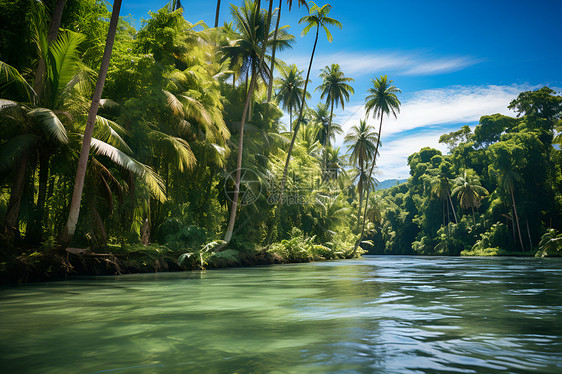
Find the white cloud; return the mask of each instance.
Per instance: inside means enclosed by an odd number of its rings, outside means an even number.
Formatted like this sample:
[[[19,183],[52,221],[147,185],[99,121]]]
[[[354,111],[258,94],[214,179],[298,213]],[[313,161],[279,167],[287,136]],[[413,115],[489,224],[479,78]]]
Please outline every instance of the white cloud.
[[[501,113],[507,115],[515,115],[506,108],[512,99],[517,97],[520,92],[536,88],[526,85],[496,86],[457,86],[441,89],[426,90],[417,92],[409,99],[403,102],[397,119],[390,117],[385,117],[383,125],[382,142],[380,161],[381,180],[391,178],[403,178],[408,176],[409,171],[406,160],[409,155],[427,145],[445,151],[445,147],[437,143],[439,136],[447,132],[456,130],[464,124],[477,122],[482,115]],[[356,104],[348,106],[345,111],[337,113],[345,133],[362,118],[366,115],[363,105]],[[343,134],[336,139],[335,145],[340,146],[343,142]],[[371,118],[367,121],[378,129],[378,122]]]
[[[405,75],[416,76],[442,74],[457,71],[480,62],[482,60],[466,56],[444,56],[436,57],[424,52],[372,52],[368,53],[348,52],[338,52],[330,55],[322,54],[316,55],[314,59],[314,64],[316,67],[329,65],[337,61],[346,75],[355,77],[385,71],[390,71],[392,75]],[[289,55],[283,58],[289,64],[293,63],[302,68],[308,66],[310,56],[293,56]]]

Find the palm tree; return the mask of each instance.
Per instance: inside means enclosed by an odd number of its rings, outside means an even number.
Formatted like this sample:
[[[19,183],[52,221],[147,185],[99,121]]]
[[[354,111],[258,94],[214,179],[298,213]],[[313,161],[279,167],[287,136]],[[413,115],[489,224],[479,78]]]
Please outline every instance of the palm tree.
[[[243,9],[232,5],[232,14],[235,21],[240,32],[245,35],[243,42],[247,44],[250,52],[247,59],[251,73],[251,79],[245,102],[240,125],[237,164],[234,191],[230,215],[224,242],[229,243],[232,237],[237,212],[241,178],[242,164],[244,129],[250,103],[251,102],[258,75],[263,73],[262,66],[269,33],[268,27],[261,22],[259,2],[257,4],[246,1]]]
[[[67,132],[59,117],[69,114],[68,105],[73,88],[84,80],[78,59],[78,46],[84,39],[83,35],[69,31],[59,34],[57,33],[64,4],[58,1],[48,35],[46,31],[44,8],[40,2],[32,7],[32,23],[38,48],[39,62],[33,87],[24,79],[16,69],[0,61],[0,79],[4,88],[1,94],[17,98],[16,101],[6,100],[0,108],[1,112],[16,111],[16,117],[20,118],[19,135],[13,138],[10,146],[19,152],[12,156],[18,163],[4,224],[4,232],[12,239],[16,233],[21,201],[30,152],[36,147],[38,151],[39,173],[38,197],[35,211],[35,221],[29,225],[36,236],[40,236],[40,224],[46,196],[49,160],[57,146],[68,142]]]
[[[315,109],[310,109],[308,113],[310,124],[314,126],[318,129],[317,135],[317,139],[322,146],[326,148],[328,141],[329,113],[327,104],[319,103]]]
[[[451,183],[449,179],[445,176],[441,176],[438,183],[434,187],[433,191],[436,195],[443,203],[443,225],[445,226],[447,225],[446,220],[450,220],[449,217],[449,209],[451,208],[453,212],[454,219],[457,224],[456,214],[451,199]],[[447,212],[445,216],[445,211]]]
[[[60,238],[60,244],[64,246],[68,245],[73,238],[77,223],[80,210],[80,206],[90,147],[94,126],[106,76],[110,60],[115,37],[121,4],[122,0],[114,0],[111,18],[103,57],[88,117],[78,164],[68,219],[66,225]]]
[[[306,77],[304,91],[306,96],[307,88],[317,43],[320,29],[321,26],[326,33],[328,41],[331,42],[333,38],[327,26],[334,26],[341,29],[342,26],[340,22],[332,18],[328,17],[328,15],[332,7],[329,4],[319,7],[313,2],[309,2],[312,4],[309,11],[309,15],[304,17],[299,20],[299,24],[304,23],[308,23],[302,32],[302,35],[306,35],[310,30],[311,28],[316,27],[315,41],[313,47]],[[282,198],[284,187],[286,181],[288,169],[292,152],[295,142],[299,127],[304,112],[305,102],[303,99],[291,142],[288,150],[282,179],[280,189],[280,197]]]
[[[522,235],[521,233],[519,219],[516,206],[514,194],[515,184],[517,182],[522,182],[522,176],[513,169],[511,162],[503,162],[499,164],[499,170],[498,181],[500,185],[510,194],[512,202],[513,215],[515,218],[520,244],[523,251],[525,250],[522,239]]]
[[[373,87],[368,89],[369,94],[366,99],[365,105],[367,117],[372,109],[374,118],[380,117],[380,121],[377,142],[373,157],[373,161],[369,173],[368,180],[370,180],[376,163],[382,130],[383,116],[392,113],[395,119],[400,111],[400,102],[396,95],[397,93],[401,92],[398,88],[392,85],[392,80],[389,80],[387,76],[385,75],[372,80]],[[366,215],[369,199],[370,189],[368,189],[365,207],[365,213],[363,217],[363,222],[360,237],[358,244],[363,240],[363,236],[365,225]],[[355,251],[358,245],[356,244]]]
[[[471,208],[472,212],[473,220],[475,224],[475,214],[474,210],[479,208],[483,197],[488,195],[488,191],[482,186],[479,178],[473,170],[465,170],[463,176],[459,176],[455,181],[456,186],[452,191],[452,195],[458,195],[461,207],[461,208],[466,209]]]
[[[303,71],[298,69],[296,65],[293,64],[288,67],[281,70],[281,77],[278,81],[279,89],[276,95],[277,102],[282,104],[282,108],[289,111],[290,120],[289,127],[289,132],[292,132],[292,116],[293,110],[298,110],[302,104],[304,92],[303,87],[305,82],[302,76]],[[310,99],[310,94],[307,93],[306,98]]]
[[[344,141],[351,144],[348,147],[348,151],[351,151],[350,158],[351,161],[359,167],[358,176],[357,189],[359,193],[359,207],[357,215],[357,222],[359,227],[362,207],[362,203],[364,187],[364,183],[368,181],[367,176],[365,173],[365,168],[369,160],[374,159],[374,153],[378,139],[378,135],[371,126],[367,124],[365,120],[360,120],[359,125],[355,125],[351,128],[349,133],[345,136]]]
[[[278,12],[275,30],[273,36],[273,47],[271,61],[270,71],[273,78],[273,73],[276,60],[275,56],[276,54],[276,42],[278,35],[279,25],[281,17],[281,12],[282,4],[283,0],[279,0]],[[267,102],[271,101],[273,85],[273,79],[270,79],[268,87],[268,93]],[[308,4],[307,6],[306,0],[298,0],[298,4],[299,8],[302,5],[308,9]],[[289,12],[292,7],[292,0],[287,0],[289,7]],[[272,1],[274,0],[269,0]]]
[[[316,90],[321,89],[321,99],[326,99],[326,101],[330,106],[330,113],[326,145],[330,147],[330,132],[333,116],[334,105],[337,107],[341,105],[342,109],[344,109],[345,102],[349,101],[350,94],[354,94],[354,90],[347,82],[355,81],[353,79],[345,76],[338,64],[333,64],[322,69],[320,75],[319,75],[323,80],[322,84],[316,88]]]
[[[261,64],[266,60],[271,59],[266,53],[267,48],[271,47],[275,47],[281,50],[290,47],[294,37],[285,30],[289,26],[284,26],[280,28],[277,38],[273,39],[273,34],[268,32],[268,19],[264,12],[259,12],[252,10],[256,13],[249,12],[251,7],[257,8],[255,4],[246,1],[244,7],[239,8],[233,6],[232,12],[236,25],[236,30],[233,30],[230,24],[225,24],[224,31],[226,34],[226,44],[219,48],[222,54],[221,62],[228,62],[233,75],[233,87],[237,73],[239,78],[246,77],[246,91],[248,91],[248,85],[253,64],[260,60],[260,52],[264,54]],[[258,75],[266,82],[273,76],[266,65],[259,69]],[[238,22],[236,13],[240,13],[243,18],[247,20],[245,23]],[[265,46],[265,50],[261,46],[262,42]]]

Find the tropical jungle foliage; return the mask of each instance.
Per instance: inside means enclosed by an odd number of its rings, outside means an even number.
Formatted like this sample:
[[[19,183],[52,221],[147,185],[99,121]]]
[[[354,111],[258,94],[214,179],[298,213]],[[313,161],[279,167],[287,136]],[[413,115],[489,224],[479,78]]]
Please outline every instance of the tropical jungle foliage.
[[[426,147],[408,157],[411,178],[405,183],[381,192],[375,198],[383,222],[369,237],[373,244],[369,249],[373,253],[443,255],[535,254],[539,256],[560,254],[559,232],[562,226],[562,154],[560,147],[562,124],[562,97],[547,86],[534,91],[523,92],[508,105],[518,116],[512,117],[496,114],[482,116],[477,126],[473,129],[466,125],[457,131],[441,136],[440,141],[449,147],[450,153],[444,156],[441,151]]]
[[[288,65],[274,56],[277,51],[290,48],[296,39],[280,21],[282,1],[265,11],[258,0],[230,6],[231,18],[213,29],[201,22],[189,23],[189,11],[178,1],[170,2],[144,20],[138,31],[124,17],[119,18],[113,42],[109,19],[118,15],[120,0],[112,5],[102,0],[16,0],[0,4],[0,218],[1,272],[49,273],[62,266],[63,271],[96,272],[103,266],[118,271],[135,271],[345,258],[361,255],[359,245],[373,253],[410,254],[459,254],[485,250],[559,253],[558,230],[562,229],[560,128],[561,98],[548,88],[523,93],[509,105],[520,115],[516,119],[496,114],[483,117],[473,132],[468,126],[441,138],[451,149],[449,156],[428,147],[409,157],[411,177],[407,183],[373,195],[383,118],[400,114],[399,90],[385,74],[373,80],[364,105],[379,122],[378,130],[361,120],[346,136],[347,152],[334,146],[335,134],[343,133],[332,112],[345,104],[353,93],[352,81],[336,63],[318,70],[322,103],[311,104],[308,85],[319,34],[332,40],[331,30],[343,25],[329,14],[333,7],[298,1],[310,13],[301,19],[303,37],[311,30],[316,35],[305,79],[303,66]],[[87,125],[89,112],[94,124],[84,178],[76,177],[82,141],[90,138]],[[73,191],[82,191],[76,231],[67,232]],[[108,58],[112,51],[107,78],[101,72]],[[290,123],[282,125],[283,109],[289,115]],[[103,88],[99,109],[95,96]]]

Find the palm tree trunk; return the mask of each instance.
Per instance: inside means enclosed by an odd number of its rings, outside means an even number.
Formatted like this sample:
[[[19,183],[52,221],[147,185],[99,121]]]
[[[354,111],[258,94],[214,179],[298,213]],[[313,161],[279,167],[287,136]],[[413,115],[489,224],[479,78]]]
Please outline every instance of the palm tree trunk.
[[[45,204],[47,193],[47,189],[49,170],[49,162],[50,154],[48,150],[40,149],[39,152],[39,181],[37,202],[35,208],[35,219],[30,228],[26,233],[26,241],[29,237],[33,242],[38,243],[42,241],[42,226],[44,214]]]
[[[58,0],[54,8],[47,37],[49,43],[56,40],[60,26],[63,12],[66,0]],[[39,95],[41,95],[41,88],[43,84],[43,79],[46,72],[46,65],[44,59],[40,58],[36,72],[33,87],[34,91]]]
[[[370,169],[367,182],[369,184],[372,178],[372,174],[375,166],[379,148],[382,129],[383,117],[383,113],[381,108],[380,115],[381,119],[380,120],[378,137],[377,138],[377,144],[375,148],[373,163]],[[370,188],[367,188],[367,194],[365,203],[364,214],[362,222],[362,226],[360,235],[359,239],[355,244],[354,249],[352,254],[354,255],[360,243],[362,242],[363,238],[366,221],[366,218],[369,201]]]
[[[215,17],[215,24],[214,26],[215,28],[218,27],[219,16],[220,10],[221,0],[217,0],[216,14]]]
[[[292,131],[292,107],[290,107],[289,110],[290,119],[289,130],[290,134]]]
[[[103,89],[113,47],[122,0],[114,0],[112,12],[103,58],[87,120],[76,176],[72,198],[67,223],[60,238],[60,244],[64,246],[68,245],[72,239],[77,225],[80,209],[81,199],[90,148],[95,121]]]
[[[474,206],[471,206],[472,214],[473,218],[473,222],[474,226],[476,224],[475,219],[475,217]]]
[[[279,26],[280,22],[281,12],[282,0],[279,0],[279,6],[278,17],[276,22],[276,26],[274,34],[273,44],[272,51],[272,57],[270,69],[271,75],[269,84],[268,89],[268,97],[267,101],[269,102],[271,101],[273,84],[273,75],[275,62],[276,48],[276,44],[278,33]]]
[[[242,116],[239,137],[239,141],[236,176],[234,196],[230,214],[229,221],[225,235],[224,242],[226,243],[217,248],[217,251],[221,250],[225,245],[229,243],[232,237],[236,217],[239,195],[241,175],[242,161],[244,128],[249,107],[253,97],[254,88],[257,83],[257,75],[261,72],[267,44],[267,37],[269,28],[269,24],[267,27],[266,38],[263,42],[263,47],[260,54],[257,72],[253,64],[252,65],[252,75],[249,89],[247,93],[246,100]],[[262,1],[257,0],[257,13],[259,16],[261,2]]]
[[[515,248],[517,241],[516,236],[516,232],[515,230],[516,226],[514,217],[515,213],[513,211],[513,207],[511,207],[511,214],[512,228],[513,244]]]
[[[527,218],[526,220],[526,224],[528,239],[529,239],[530,249],[531,250],[533,249],[532,240],[530,231],[529,222]]]
[[[332,99],[331,101],[331,105],[330,118],[328,126],[326,133],[327,138],[326,139],[325,151],[324,168],[327,173],[327,169],[328,157],[327,149],[330,145],[330,138],[333,114],[334,100]]]
[[[458,221],[456,215],[455,209],[452,201],[451,196],[449,192],[447,192],[449,202],[450,202],[452,213],[453,211],[453,216],[455,220],[455,223],[458,224]]]
[[[357,217],[357,229],[359,229],[361,220],[360,220],[362,208],[363,192],[363,182],[362,180],[364,172],[364,168],[362,164],[360,166],[360,178],[358,183],[359,193],[359,203]]]
[[[235,186],[231,209],[227,229],[224,240],[228,244],[232,237],[237,211],[240,187],[243,148],[244,128],[249,108],[257,78],[257,72],[253,71],[248,93],[247,94],[241,121],[239,133],[238,153],[237,162],[237,166],[235,178]]]
[[[510,192],[512,199],[512,201],[514,212],[517,228],[519,239],[522,250],[522,251],[526,251],[525,250],[523,243],[520,227],[518,215],[515,203],[513,188],[510,188]]]
[[[279,199],[280,203],[282,201],[284,189],[286,182],[288,170],[289,165],[292,152],[303,115],[305,104],[306,93],[314,56],[319,34],[319,25],[317,25],[317,29],[315,39],[307,73],[305,84],[303,92],[303,98],[302,100],[298,118],[294,128],[294,132],[292,138],[288,151],[284,169],[280,188]]]
[[[11,242],[17,236],[19,236],[18,220],[21,201],[25,184],[25,179],[29,157],[29,152],[24,152],[20,157],[16,171],[5,218],[3,232]]]

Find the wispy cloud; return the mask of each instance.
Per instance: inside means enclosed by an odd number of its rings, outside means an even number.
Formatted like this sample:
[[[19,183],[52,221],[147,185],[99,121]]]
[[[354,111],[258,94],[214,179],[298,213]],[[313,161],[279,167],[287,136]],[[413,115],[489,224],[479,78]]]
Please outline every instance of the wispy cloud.
[[[468,56],[435,56],[429,53],[423,52],[372,52],[368,53],[348,52],[339,52],[334,54],[324,55],[322,54],[315,56],[314,63],[315,67],[329,65],[336,61],[339,63],[346,75],[354,77],[376,73],[383,71],[391,73],[391,75],[402,75],[417,76],[443,74],[457,71],[478,63],[483,60]],[[298,66],[307,66],[310,56],[289,56],[284,59],[288,63],[294,63]]]
[[[458,86],[441,89],[426,90],[417,92],[409,99],[403,102],[397,119],[390,117],[385,117],[382,137],[383,145],[381,150],[380,169],[382,179],[402,177],[408,176],[407,157],[411,154],[426,146],[434,147],[445,151],[445,147],[437,143],[439,136],[445,133],[459,128],[464,124],[475,124],[482,115],[498,113],[509,115],[515,115],[506,108],[510,102],[522,91],[533,89],[538,87],[523,85],[498,86],[491,85],[487,86]],[[349,105],[345,111],[337,113],[337,117],[346,133],[365,116],[364,105]],[[339,146],[343,144],[343,136],[339,136],[334,143]],[[367,121],[378,129],[378,122],[371,118]]]

